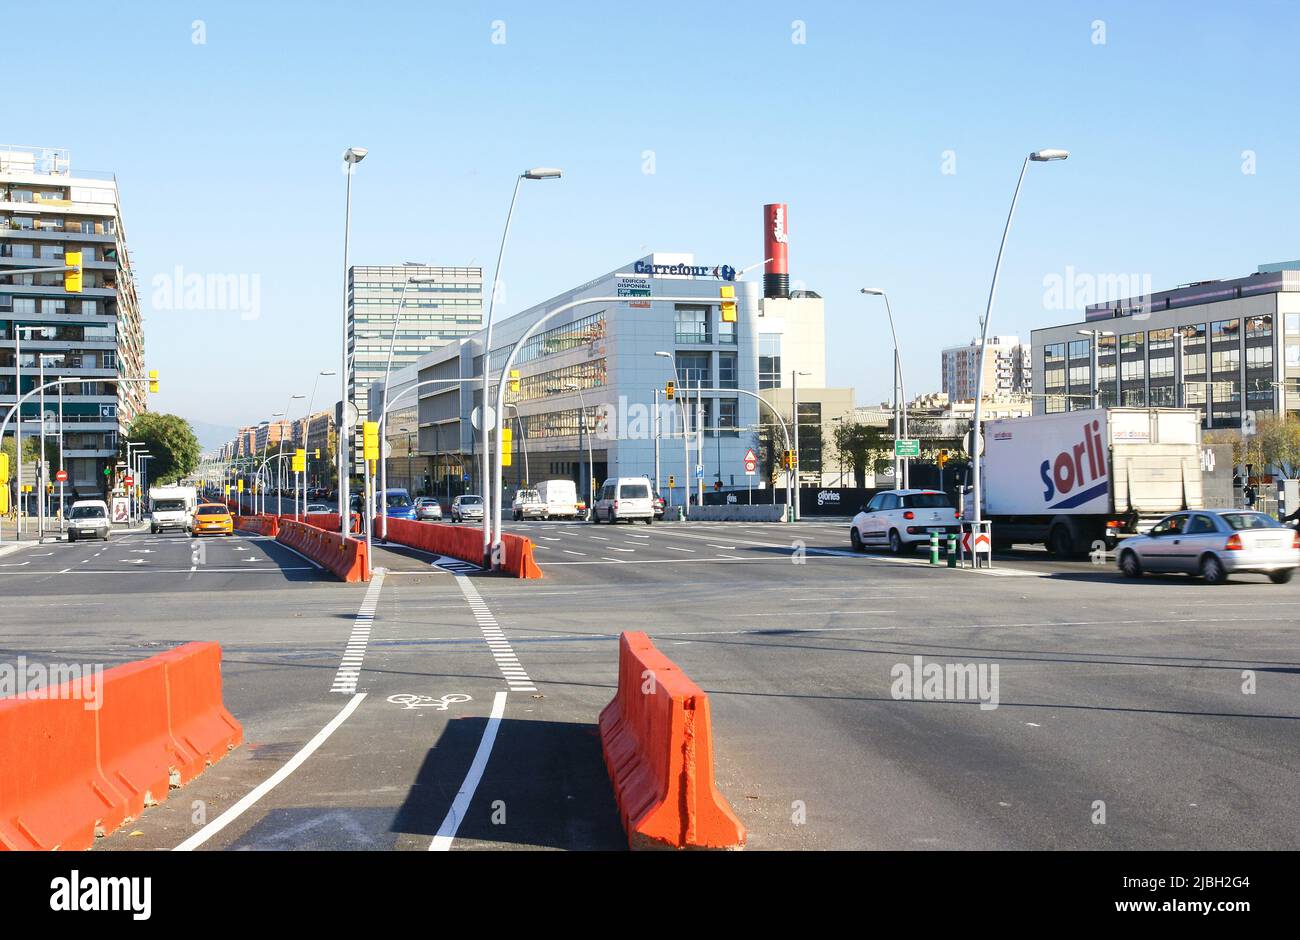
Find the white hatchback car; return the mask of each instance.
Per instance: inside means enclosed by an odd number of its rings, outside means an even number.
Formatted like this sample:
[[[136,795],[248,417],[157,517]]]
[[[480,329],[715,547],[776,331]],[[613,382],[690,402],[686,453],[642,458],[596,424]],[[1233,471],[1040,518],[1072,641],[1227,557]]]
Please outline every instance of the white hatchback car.
[[[883,547],[896,554],[912,551],[919,545],[928,543],[932,532],[944,535],[959,532],[958,514],[948,494],[934,490],[903,489],[878,492],[867,505],[851,520],[850,541],[854,551],[864,551],[868,548]]]
[[[655,515],[652,484],[647,477],[608,478],[596,496],[591,516],[592,523],[604,521],[611,523],[625,520],[630,522],[640,520],[652,525]]]

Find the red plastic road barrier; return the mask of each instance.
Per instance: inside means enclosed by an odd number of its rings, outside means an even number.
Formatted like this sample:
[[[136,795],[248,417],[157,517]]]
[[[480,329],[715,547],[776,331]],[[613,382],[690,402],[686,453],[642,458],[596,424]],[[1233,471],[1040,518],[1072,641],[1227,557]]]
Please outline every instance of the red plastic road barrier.
[[[275,515],[263,514],[251,516],[236,516],[234,521],[235,529],[254,532],[266,536],[275,537],[278,533],[278,519]]]
[[[336,531],[328,531],[306,523],[297,522],[286,518],[280,522],[276,540],[313,560],[342,580],[348,582],[368,581],[369,568],[366,544],[363,540],[343,536]]]
[[[294,519],[292,514],[281,515],[281,520],[302,521],[309,525],[329,531],[339,532],[340,521],[338,513],[305,514],[301,520]],[[353,516],[351,530],[355,535],[361,532],[359,516]]]
[[[732,849],[744,847],[747,833],[714,783],[709,697],[640,632],[622,632],[620,639],[618,692],[599,717],[603,753],[630,848],[693,848]]]
[[[454,525],[418,522],[410,520],[389,518],[387,522],[387,540],[396,543],[478,564],[482,563],[483,558],[481,529]],[[521,536],[504,534],[502,538],[505,554],[504,570],[518,578],[542,578],[543,574],[533,557],[533,542]],[[376,517],[374,523],[376,533],[381,530],[381,519]]]
[[[66,683],[42,698],[35,695],[0,700],[0,850],[87,849],[97,835],[110,832],[152,803],[165,800],[172,783],[187,782],[242,741],[242,728],[222,705],[219,644],[191,643],[157,656],[105,670],[93,691],[81,683]]]

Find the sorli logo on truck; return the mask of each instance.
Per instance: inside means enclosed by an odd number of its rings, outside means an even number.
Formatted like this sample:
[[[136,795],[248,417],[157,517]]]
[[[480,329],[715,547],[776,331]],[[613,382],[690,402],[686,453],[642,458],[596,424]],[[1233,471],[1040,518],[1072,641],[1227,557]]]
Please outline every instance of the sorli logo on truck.
[[[1048,509],[1068,509],[1084,504],[1106,491],[1109,484],[1105,450],[1102,444],[1099,421],[1093,420],[1081,428],[1082,440],[1067,450],[1060,451],[1053,460],[1044,460],[1040,467],[1040,475],[1045,488],[1043,497]],[[1053,504],[1052,500],[1059,496],[1064,498]]]

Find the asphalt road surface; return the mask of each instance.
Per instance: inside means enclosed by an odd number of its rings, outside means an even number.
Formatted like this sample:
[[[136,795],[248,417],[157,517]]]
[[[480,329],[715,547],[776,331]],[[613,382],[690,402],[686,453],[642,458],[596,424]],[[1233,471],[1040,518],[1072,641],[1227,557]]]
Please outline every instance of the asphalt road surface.
[[[412,550],[376,547],[374,564],[385,572],[370,585],[341,585],[274,540],[244,535],[194,542],[181,534],[116,533],[110,542],[36,545],[0,556],[0,661],[121,663],[198,638],[223,644],[226,704],[244,725],[247,744],[98,845],[116,849],[599,849],[625,846],[596,733],[597,714],[613,695],[619,631],[645,630],[712,698],[718,783],[747,828],[750,848],[1294,848],[1300,828],[1300,641],[1300,584],[1278,585],[1247,575],[1215,588],[1181,576],[1124,581],[1109,564],[1059,563],[1031,550],[998,557],[991,571],[936,569],[921,555],[899,558],[850,552],[844,523],[810,521],[794,525],[518,523],[510,528],[535,540],[544,581],[501,579]],[[899,686],[926,663],[983,667],[987,695],[926,699]]]

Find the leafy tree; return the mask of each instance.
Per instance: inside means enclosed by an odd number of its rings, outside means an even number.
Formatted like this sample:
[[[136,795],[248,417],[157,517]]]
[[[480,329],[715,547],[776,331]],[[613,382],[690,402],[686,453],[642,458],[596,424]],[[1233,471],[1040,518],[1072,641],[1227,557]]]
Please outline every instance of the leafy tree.
[[[856,486],[865,487],[865,476],[869,467],[873,474],[887,468],[892,460],[892,439],[882,427],[862,424],[847,424],[842,422],[835,427],[833,438],[837,451],[845,455],[850,465]]]
[[[131,443],[144,443],[145,448],[152,456],[147,465],[148,478],[151,484],[163,485],[174,482],[191,473],[198,465],[200,454],[200,445],[189,423],[176,415],[147,412],[137,417],[128,430]],[[122,449],[125,460],[125,442]]]
[[[1285,478],[1296,478],[1300,470],[1300,418],[1293,414],[1289,414],[1284,417],[1269,415],[1258,421],[1252,443],[1257,443],[1260,464],[1276,467]],[[1250,453],[1249,443],[1246,452]]]

